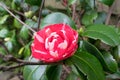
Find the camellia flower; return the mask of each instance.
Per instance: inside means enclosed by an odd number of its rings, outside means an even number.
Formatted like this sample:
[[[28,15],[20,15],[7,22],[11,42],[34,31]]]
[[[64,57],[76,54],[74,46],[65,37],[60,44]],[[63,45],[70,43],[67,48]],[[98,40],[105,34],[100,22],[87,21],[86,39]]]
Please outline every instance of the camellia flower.
[[[76,50],[78,46],[77,43],[78,39],[78,35],[77,31],[73,30],[69,25],[60,23],[59,24],[55,24],[49,25],[44,28],[36,33],[34,37],[34,40],[31,46],[32,54],[33,57],[37,59],[42,60],[44,62],[57,62],[65,59],[73,55]]]

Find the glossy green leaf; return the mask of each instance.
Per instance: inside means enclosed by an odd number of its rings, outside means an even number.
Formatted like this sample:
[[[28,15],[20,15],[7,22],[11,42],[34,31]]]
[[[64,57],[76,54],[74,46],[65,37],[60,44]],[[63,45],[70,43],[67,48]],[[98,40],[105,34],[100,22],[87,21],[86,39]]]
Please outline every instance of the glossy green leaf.
[[[54,65],[56,66],[52,65],[54,66],[50,66],[46,72],[47,78],[50,80],[60,80],[60,78],[62,70],[62,65]]]
[[[0,24],[4,24],[7,19],[9,16],[10,15],[5,15],[2,17],[0,17]]]
[[[104,53],[103,55],[104,59],[107,64],[108,68],[112,70],[113,71],[117,71],[118,70],[118,66],[117,63],[113,57],[110,53]]]
[[[7,35],[9,31],[5,28],[4,28],[0,30],[0,38],[5,38]]]
[[[109,6],[111,6],[115,0],[97,0]]]
[[[69,24],[72,28],[76,29],[75,24],[68,16],[62,13],[56,12],[51,14],[50,14],[45,17],[42,21],[41,24],[41,28],[44,28],[46,25],[58,23],[64,23]]]
[[[83,35],[93,39],[99,39],[103,42],[111,46],[116,46],[120,44],[120,39],[115,27],[113,26],[104,25],[100,24],[101,25],[96,24],[95,25],[91,25],[86,28],[86,30]]]
[[[23,26],[21,30],[19,36],[20,34],[20,38],[21,37],[24,39],[28,39],[29,35],[29,33],[28,35],[29,31],[27,27],[25,26]]]
[[[24,80],[40,80],[41,78],[44,74],[46,70],[47,66],[48,65],[28,65],[30,66],[25,66],[23,72]],[[35,62],[35,59],[30,60],[33,62]]]
[[[86,41],[83,41],[83,43],[82,43],[82,47],[86,51],[92,54],[93,55],[98,58],[99,61],[100,61],[105,70],[110,72],[116,72],[117,71],[118,67],[117,67],[117,63],[114,58],[112,57],[112,55],[108,54],[108,56],[107,55],[104,56],[104,55],[102,55],[102,53],[93,45],[92,44]],[[106,57],[105,56],[106,56]],[[108,62],[109,61],[109,62]]]
[[[105,76],[103,71],[102,68],[101,64],[100,63],[97,59],[97,58],[90,54],[86,52],[82,52],[75,54],[71,59],[71,60],[76,67],[78,67],[79,70],[85,74],[83,75],[86,75],[88,79],[89,80],[105,80]]]
[[[87,26],[88,25],[94,24],[93,23],[93,22],[97,17],[97,12],[95,11],[88,11],[83,15],[82,22],[83,24]]]
[[[41,6],[40,5],[42,0],[25,0],[25,2],[31,5]]]

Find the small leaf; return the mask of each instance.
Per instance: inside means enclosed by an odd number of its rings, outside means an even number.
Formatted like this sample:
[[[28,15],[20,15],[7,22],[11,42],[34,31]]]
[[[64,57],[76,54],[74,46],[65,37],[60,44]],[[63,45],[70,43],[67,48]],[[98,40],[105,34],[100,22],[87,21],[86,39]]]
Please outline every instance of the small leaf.
[[[45,73],[47,66],[48,65],[28,65],[30,66],[25,66],[23,71],[23,75],[25,80],[40,80],[44,73]],[[30,61],[34,62],[37,60],[33,59]]]
[[[31,51],[30,48],[30,43],[26,45],[25,44],[24,51],[24,56],[25,58],[29,56],[30,56]]]
[[[66,15],[62,13],[56,12],[57,13],[53,13],[46,16],[42,21],[40,26],[42,27],[40,28],[44,28],[46,25],[58,23],[64,23],[69,24],[72,28],[76,29],[75,23]]]
[[[7,41],[5,44],[5,45],[10,52],[12,52],[13,48],[13,45],[11,41]]]
[[[107,56],[107,57],[107,61],[106,61],[106,59],[102,54],[95,46],[90,43],[86,41],[83,41],[82,46],[82,48],[86,51],[90,53],[96,57],[98,58],[98,59],[101,63],[105,70],[111,72],[116,72],[118,68],[117,65],[117,63],[113,57],[109,54],[109,56]],[[108,60],[109,62],[108,61],[107,63]]]
[[[96,59],[97,58],[92,55],[86,52],[82,52],[75,54],[71,59],[71,60],[73,63],[80,71],[84,73],[84,75],[87,75],[88,80],[105,80],[105,76],[103,71],[102,68],[101,63],[100,65],[99,61]]]
[[[95,25],[91,25],[86,28],[86,30],[83,35],[93,39],[99,39],[103,42],[111,46],[116,46],[120,44],[120,39],[115,27],[106,25],[103,25],[99,24],[101,25],[96,24]]]
[[[56,66],[52,65],[54,66],[50,66],[46,72],[47,78],[50,80],[60,80],[60,78],[62,70],[62,65],[54,65]]]
[[[18,29],[22,27],[22,25],[18,20],[14,18],[13,26],[14,25],[17,29],[18,27]],[[18,16],[17,16],[18,18],[20,17]]]
[[[5,38],[7,35],[9,31],[5,28],[4,28],[0,30],[0,38]]]
[[[105,60],[105,62],[106,62],[109,69],[112,69],[112,71],[117,71],[118,67],[117,63],[113,57],[110,53],[104,53],[103,56]]]
[[[0,17],[0,24],[4,24],[7,19],[9,16],[10,15],[5,15],[2,17]]]
[[[97,17],[97,12],[95,11],[88,11],[83,15],[82,22],[83,24],[87,26],[88,25],[94,24],[93,23],[93,22]]]
[[[111,6],[115,0],[97,0],[109,6]]]

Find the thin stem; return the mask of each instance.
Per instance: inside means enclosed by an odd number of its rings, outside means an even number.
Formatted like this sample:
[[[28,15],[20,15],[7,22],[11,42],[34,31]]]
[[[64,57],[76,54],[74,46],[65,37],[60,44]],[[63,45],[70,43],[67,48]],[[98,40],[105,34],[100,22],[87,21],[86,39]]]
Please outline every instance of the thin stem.
[[[25,66],[26,65],[45,65],[58,64],[62,64],[62,62],[49,63],[45,63],[41,61],[34,62],[30,61],[23,60],[19,59],[16,58],[11,55],[3,55],[1,52],[0,54],[0,59],[1,57],[4,61],[9,62],[13,62],[18,63],[16,65],[8,66],[0,66],[0,70],[4,71],[13,69]]]
[[[11,12],[6,6],[6,5],[0,2],[0,6],[4,8],[8,13],[16,19],[22,24],[32,31],[33,32],[35,33],[37,31],[34,30],[29,26],[22,21]]]
[[[109,10],[108,13],[105,23],[107,26],[109,24],[110,18],[115,5],[116,0],[115,0]]]
[[[42,11],[45,1],[46,0],[42,0],[41,6],[40,7],[39,12],[38,25],[38,31],[40,26],[41,21],[41,17]]]

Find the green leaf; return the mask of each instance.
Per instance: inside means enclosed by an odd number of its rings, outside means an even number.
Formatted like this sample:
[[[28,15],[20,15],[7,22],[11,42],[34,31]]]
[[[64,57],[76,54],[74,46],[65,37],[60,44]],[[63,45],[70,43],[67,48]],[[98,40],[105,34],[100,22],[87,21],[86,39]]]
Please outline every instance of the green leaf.
[[[104,12],[100,12],[99,14],[98,12],[98,17],[96,19],[94,23],[97,24],[104,24],[105,20],[106,20],[107,14]]]
[[[113,57],[110,53],[104,53],[103,55],[104,59],[107,64],[108,68],[112,70],[113,71],[117,71],[118,67],[117,63]]]
[[[65,23],[69,24],[72,28],[76,29],[75,23],[66,15],[62,13],[56,12],[51,14],[50,14],[45,17],[42,21],[40,26],[42,27],[40,28],[44,28],[46,25],[58,23]]]
[[[118,63],[119,63],[120,59],[120,45],[117,46],[112,48],[112,54],[114,58],[115,58]]]
[[[19,36],[20,34],[20,38],[21,37],[24,39],[28,39],[29,35],[29,33],[28,35],[29,31],[27,27],[25,26],[23,26],[21,30]]]
[[[13,48],[13,45],[11,41],[7,41],[5,44],[5,45],[10,52],[12,52]]]
[[[85,74],[83,75],[87,75],[88,80],[105,80],[105,76],[103,70],[102,71],[102,66],[101,65],[97,59],[97,58],[90,54],[86,52],[81,52],[79,53],[74,55],[71,59],[71,60],[76,67],[78,67],[79,70]]]
[[[109,6],[111,6],[115,0],[97,0]]]
[[[54,66],[50,66],[47,71],[46,74],[48,79],[51,80],[60,80],[61,73],[62,71],[62,65],[54,65],[56,66],[52,65]]]
[[[5,28],[4,28],[0,30],[0,38],[5,38],[7,35],[9,31]]]
[[[0,17],[0,24],[4,24],[7,19],[9,16],[10,15],[5,15],[2,17]]]
[[[93,45],[90,43],[86,41],[83,41],[82,46],[82,48],[86,51],[90,53],[96,57],[98,58],[98,59],[101,63],[105,70],[111,72],[116,72],[118,68],[117,65],[117,61],[116,63],[115,59],[113,59],[112,55],[109,54],[107,57],[107,55],[103,56],[101,52]],[[105,56],[106,56],[106,57],[105,58]],[[109,61],[109,62],[108,63],[108,61]]]
[[[82,22],[83,24],[87,26],[88,25],[94,24],[93,23],[93,22],[97,17],[97,13],[98,12],[94,11],[90,10],[92,11],[88,11],[83,15]]]
[[[28,65],[30,66],[25,66],[23,71],[23,75],[25,80],[40,80],[41,78],[44,74],[46,70],[47,66],[48,65]],[[37,60],[33,59],[30,61],[34,62]]]
[[[25,2],[31,5],[41,6],[40,5],[42,0],[25,0]]]
[[[86,0],[86,2],[93,10],[95,7],[95,0]]]
[[[25,58],[29,56],[30,56],[31,52],[30,47],[30,43],[26,45],[25,44],[24,51],[24,56]]]
[[[22,25],[18,20],[14,18],[13,26],[14,25],[17,29],[18,27],[18,29],[22,27]],[[21,18],[19,16],[16,17]]]
[[[100,25],[96,24],[95,25],[91,25],[87,27],[85,33],[84,31],[83,35],[93,39],[99,39],[103,42],[111,46],[116,46],[120,44],[120,39],[115,27],[113,26],[104,25],[98,24]]]

